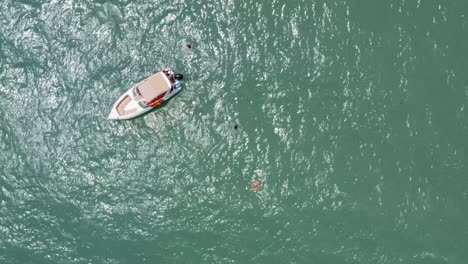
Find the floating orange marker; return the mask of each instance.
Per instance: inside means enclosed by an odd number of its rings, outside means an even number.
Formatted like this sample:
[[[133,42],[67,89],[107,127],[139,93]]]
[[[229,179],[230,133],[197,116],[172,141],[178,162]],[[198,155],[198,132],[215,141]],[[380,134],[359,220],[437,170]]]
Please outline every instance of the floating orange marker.
[[[252,183],[252,189],[256,191],[258,191],[261,187],[261,186],[260,182],[256,181]]]

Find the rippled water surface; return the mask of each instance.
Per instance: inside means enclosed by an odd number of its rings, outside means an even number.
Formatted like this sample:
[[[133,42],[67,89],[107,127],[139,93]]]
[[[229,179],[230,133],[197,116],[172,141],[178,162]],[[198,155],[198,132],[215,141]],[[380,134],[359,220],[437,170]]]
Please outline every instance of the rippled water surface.
[[[389,263],[466,263],[468,238],[468,172],[466,168],[467,121],[464,109],[468,100],[468,4],[467,0],[416,1],[400,0],[327,1],[323,0],[264,1],[204,0],[148,1],[2,0],[0,10],[0,263]],[[184,91],[162,108],[132,121],[112,122],[105,120],[115,99],[134,84],[168,65],[185,76]],[[251,184],[258,180],[263,187],[253,192]]]

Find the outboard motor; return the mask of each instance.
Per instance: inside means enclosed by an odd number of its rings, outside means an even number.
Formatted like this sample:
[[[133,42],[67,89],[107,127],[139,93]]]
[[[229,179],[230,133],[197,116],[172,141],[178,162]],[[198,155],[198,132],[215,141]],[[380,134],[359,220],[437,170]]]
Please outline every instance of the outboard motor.
[[[174,76],[176,80],[180,80],[183,79],[183,75],[179,73],[175,74]]]

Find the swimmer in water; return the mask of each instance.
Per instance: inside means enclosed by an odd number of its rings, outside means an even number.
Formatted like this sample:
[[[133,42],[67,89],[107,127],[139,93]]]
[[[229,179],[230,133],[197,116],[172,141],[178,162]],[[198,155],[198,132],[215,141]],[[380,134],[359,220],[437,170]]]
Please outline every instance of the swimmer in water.
[[[252,183],[252,189],[256,191],[258,191],[261,187],[261,186],[260,182],[256,181]]]

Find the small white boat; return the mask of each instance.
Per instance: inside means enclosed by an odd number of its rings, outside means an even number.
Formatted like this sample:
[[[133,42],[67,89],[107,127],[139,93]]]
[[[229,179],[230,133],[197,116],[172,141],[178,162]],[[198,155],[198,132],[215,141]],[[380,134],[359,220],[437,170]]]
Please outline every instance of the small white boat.
[[[182,90],[182,83],[179,81],[183,78],[181,74],[175,74],[172,69],[167,68],[145,79],[128,90],[115,102],[107,119],[114,120],[121,120],[133,118],[143,114],[159,106],[164,102],[168,100]]]

